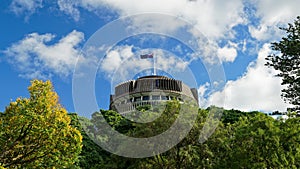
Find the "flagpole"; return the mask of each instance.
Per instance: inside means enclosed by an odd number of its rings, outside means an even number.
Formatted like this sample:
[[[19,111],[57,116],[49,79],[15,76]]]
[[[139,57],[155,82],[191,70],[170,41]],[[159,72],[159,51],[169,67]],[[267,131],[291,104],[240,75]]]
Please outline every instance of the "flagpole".
[[[146,59],[150,58],[153,59],[153,75],[156,75],[156,65],[155,58],[153,53],[149,54],[146,54],[140,55],[141,60],[142,59]]]
[[[156,74],[155,61],[155,57],[153,55],[153,62],[154,72],[153,72],[155,76]]]

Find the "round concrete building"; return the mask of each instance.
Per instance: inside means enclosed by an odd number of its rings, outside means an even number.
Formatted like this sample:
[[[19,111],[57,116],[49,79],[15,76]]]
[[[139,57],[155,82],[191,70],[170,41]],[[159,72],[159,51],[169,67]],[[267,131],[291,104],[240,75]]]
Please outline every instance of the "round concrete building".
[[[182,82],[182,81],[174,79],[164,76],[151,75],[153,76],[147,76],[141,77],[136,80],[127,81],[117,85],[115,88],[115,94],[110,96],[110,109],[115,110],[121,114],[129,113],[130,112],[135,111],[137,107],[147,105],[152,105],[150,106],[156,105],[169,100],[177,100],[181,102],[190,101],[195,101],[198,105],[198,96],[196,88],[191,88]]]

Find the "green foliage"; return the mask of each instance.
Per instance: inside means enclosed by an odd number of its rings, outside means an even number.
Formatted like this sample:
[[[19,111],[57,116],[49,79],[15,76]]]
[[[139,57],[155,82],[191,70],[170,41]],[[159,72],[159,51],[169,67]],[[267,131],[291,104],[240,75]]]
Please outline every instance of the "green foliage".
[[[194,130],[187,136],[177,145],[172,148],[168,151],[164,153],[144,160],[140,160],[136,167],[139,168],[188,168],[193,165],[192,161],[196,158],[194,143],[196,143],[198,139],[199,129],[196,121],[195,125],[191,124],[190,111],[196,111],[197,108],[190,105],[181,104],[177,101],[169,101],[164,107],[159,117],[153,121],[149,123],[139,123],[135,124],[136,127],[130,133],[135,137],[148,137],[157,135],[167,130],[174,122],[177,118],[184,118],[185,120],[181,121],[178,130],[179,135],[180,133],[181,127],[185,127],[188,125],[194,125]],[[152,112],[146,115],[150,116],[156,113],[160,113],[161,112]],[[179,113],[184,115],[179,117]],[[150,118],[148,117],[140,116],[143,118]],[[169,140],[167,139],[163,142],[168,142]],[[156,147],[161,145],[155,145]]]
[[[199,108],[197,118],[192,129],[186,137],[178,144],[166,152],[155,156],[141,159],[135,159],[122,157],[108,153],[104,155],[100,153],[101,158],[105,157],[105,161],[99,161],[98,165],[102,163],[101,168],[139,168],[146,169],[150,168],[154,169],[163,168],[218,168],[299,168],[300,148],[300,118],[295,116],[285,121],[276,120],[262,113],[256,112],[243,112],[236,110],[225,110],[221,108],[212,107],[205,110]],[[152,122],[146,123],[135,123],[129,121],[112,110],[107,111],[101,110],[101,113],[105,116],[106,121],[110,123],[113,128],[122,129],[124,134],[135,137],[149,137],[163,132],[171,125],[178,116],[178,110],[182,105],[177,102],[169,102],[159,117]],[[212,111],[220,111],[224,113],[220,122],[216,121],[219,125],[205,143],[199,143],[199,136],[202,129]],[[144,113],[139,118],[148,118],[152,115],[155,116],[156,111],[162,108],[156,108],[134,113]],[[91,125],[96,125],[98,116],[100,112],[96,112],[93,116]],[[125,124],[123,128],[121,126]]]
[[[0,164],[7,168],[75,168],[74,164],[77,160],[79,154],[81,150],[81,144],[82,138],[80,133],[77,129],[70,126],[70,119],[65,109],[58,103],[58,95],[53,91],[53,87],[50,81],[42,82],[43,81],[33,80],[29,88],[30,98],[18,98],[15,102],[11,102],[9,106],[7,106],[5,112],[1,115],[0,122]]]
[[[222,121],[225,125],[228,124],[233,124],[238,121],[240,120],[240,118],[247,116],[254,116],[260,112],[243,112],[239,110],[236,110],[232,109],[230,110],[223,110],[223,114],[221,119]]]
[[[278,158],[278,152],[280,144],[280,131],[278,127],[279,122],[270,117],[263,114],[258,114],[253,117],[243,117],[242,119],[232,126],[231,125],[233,132],[231,138],[226,138],[228,143],[230,147],[227,158],[225,158],[223,163],[224,167],[228,166],[232,166],[232,168],[238,168],[242,166],[246,168],[276,168],[276,166],[280,166],[280,161]]]
[[[13,168],[82,168],[86,169],[107,168],[123,169],[131,168],[152,169],[168,168],[172,169],[187,168],[197,169],[204,168],[210,169],[215,168],[300,168],[300,122],[300,118],[292,114],[288,120],[276,120],[262,113],[256,112],[244,112],[237,110],[227,110],[213,106],[207,109],[199,109],[197,113],[197,118],[193,124],[190,120],[190,112],[198,108],[193,105],[181,104],[177,101],[171,101],[156,107],[141,107],[135,112],[125,117],[112,110],[102,110],[93,114],[91,119],[80,117],[76,114],[68,114],[58,103],[58,98],[52,87],[50,82],[33,81],[29,90],[31,95],[29,99],[18,99],[7,107],[4,113],[0,113],[0,157],[0,167]],[[186,119],[180,122],[182,126],[192,125],[192,129],[182,141],[166,152],[152,157],[137,159],[122,157],[107,152],[93,141],[93,134],[97,135],[101,128],[100,122],[106,121],[112,128],[123,134],[134,137],[149,137],[157,135],[167,130],[180,117]],[[206,123],[218,125],[217,129],[209,128],[213,133],[204,144],[199,142],[199,137]],[[141,123],[130,121],[131,118],[146,119],[150,118],[155,120],[145,123]],[[222,112],[224,116],[208,122],[212,112],[217,116]],[[107,140],[106,135],[98,135],[97,139]],[[82,140],[82,151],[80,152]]]
[[[71,125],[80,131],[82,136],[82,150],[80,154],[79,155],[79,160],[76,165],[83,169],[94,169],[103,168],[110,155],[109,153],[105,151],[92,140],[90,138],[86,133],[83,126],[91,126],[91,124],[90,120],[84,117],[80,117],[76,114],[75,113],[71,113],[67,115],[69,115],[71,119]]]
[[[300,140],[299,134],[300,126],[299,127],[300,118],[291,118],[285,121],[278,121],[264,114],[260,113],[253,116],[244,117],[232,125],[228,126],[226,130],[230,132],[229,137],[225,137],[224,143],[226,144],[227,148],[222,159],[217,166],[219,168],[292,168],[300,168],[299,156]]]
[[[280,129],[281,133],[280,137],[281,141],[282,155],[281,153],[282,160],[286,167],[287,168],[300,168],[300,160],[299,162],[300,156],[300,134],[299,136],[300,130],[300,117],[292,117],[294,118],[290,118],[285,121],[280,123]]]
[[[141,138],[151,137],[160,134],[168,129],[174,122],[178,116],[180,109],[180,105],[178,101],[172,101],[163,106],[166,106],[164,107],[158,106],[153,110],[149,110],[146,112],[134,112],[140,114],[138,118],[143,119],[154,119],[154,120],[148,123],[132,123],[134,127],[134,129],[129,131],[130,136],[135,137],[143,137]]]
[[[300,111],[300,16],[298,16],[296,20],[286,28],[279,28],[286,32],[287,36],[283,37],[281,41],[272,43],[272,48],[276,53],[271,55],[267,57],[267,66],[272,67],[280,72],[277,76],[282,77],[282,85],[286,85],[288,87],[282,90],[282,95],[285,101],[295,106],[294,110]],[[279,52],[281,54],[276,54]]]
[[[123,116],[116,112],[111,110],[101,110],[100,112],[103,116],[109,125],[116,130],[121,133],[126,134],[129,130],[133,128],[132,122],[128,119],[123,117]],[[93,114],[93,119],[96,119],[99,114],[97,112]],[[92,121],[95,123],[97,123],[97,121]]]

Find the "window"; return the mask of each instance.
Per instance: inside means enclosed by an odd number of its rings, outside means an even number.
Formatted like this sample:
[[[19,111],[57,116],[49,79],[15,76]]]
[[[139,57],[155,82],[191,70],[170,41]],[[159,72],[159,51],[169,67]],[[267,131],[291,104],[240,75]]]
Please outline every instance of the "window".
[[[143,96],[143,100],[149,100],[151,98],[148,96]]]
[[[161,96],[161,100],[169,100],[169,96]]]
[[[137,101],[141,101],[141,97],[134,97],[134,101],[136,102]]]
[[[157,79],[155,80],[156,84],[156,88],[159,88],[160,84],[160,83],[159,79]]]
[[[152,98],[152,100],[160,100],[160,96],[158,95],[153,95]]]

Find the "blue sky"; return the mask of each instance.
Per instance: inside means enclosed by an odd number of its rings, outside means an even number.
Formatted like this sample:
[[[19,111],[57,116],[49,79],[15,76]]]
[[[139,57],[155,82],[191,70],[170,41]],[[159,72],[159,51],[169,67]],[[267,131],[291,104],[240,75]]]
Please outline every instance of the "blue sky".
[[[248,1],[238,0],[233,0],[229,2],[218,0],[207,1],[203,0],[188,1],[184,0],[147,1],[143,0],[77,0],[73,1],[55,0],[14,0],[1,2],[0,11],[0,66],[1,88],[0,111],[4,111],[5,107],[12,101],[19,97],[28,97],[27,88],[30,84],[30,80],[36,78],[45,80],[50,79],[60,97],[60,102],[69,112],[80,111],[81,101],[84,107],[90,107],[88,111],[95,111],[101,108],[108,109],[109,95],[113,90],[114,85],[126,80],[153,73],[153,60],[149,59],[140,60],[139,55],[147,53],[154,53],[156,66],[159,74],[181,79],[186,83],[198,89],[201,108],[212,105],[249,111],[256,110],[268,112],[277,110],[284,111],[289,105],[285,104],[280,97],[281,84],[279,78],[274,76],[277,72],[264,66],[266,56],[271,53],[270,42],[279,40],[285,34],[277,28],[292,22],[299,14],[300,0],[267,0],[263,1],[253,0]],[[79,92],[90,93],[85,91],[87,85],[91,94],[81,96]],[[89,78],[79,79],[88,74]],[[91,101],[86,97],[95,97]],[[90,106],[91,102],[97,103]]]

